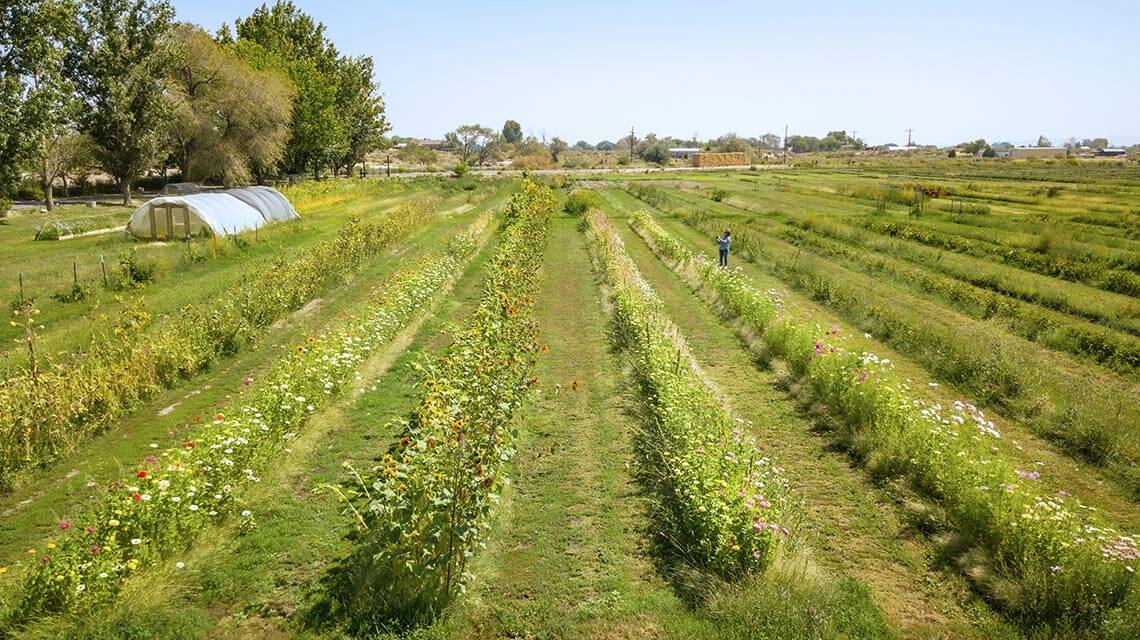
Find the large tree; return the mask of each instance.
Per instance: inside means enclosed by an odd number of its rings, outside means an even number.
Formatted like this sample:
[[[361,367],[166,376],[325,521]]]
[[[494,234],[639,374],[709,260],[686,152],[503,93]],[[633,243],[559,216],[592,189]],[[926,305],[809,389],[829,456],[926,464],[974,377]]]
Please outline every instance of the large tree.
[[[332,157],[331,162],[335,176],[343,166],[349,176],[356,164],[364,162],[366,154],[380,147],[383,141],[383,135],[391,128],[384,115],[385,108],[373,76],[373,60],[369,57],[345,57],[339,60],[337,67],[338,76],[337,107],[343,119],[344,140],[338,154]]]
[[[388,128],[384,115],[384,106],[374,79],[372,59],[342,57],[325,33],[325,26],[300,10],[293,2],[280,0],[271,6],[262,5],[247,18],[236,21],[237,51],[259,68],[274,67],[287,73],[297,90],[293,105],[290,137],[286,146],[284,163],[289,172],[300,173],[329,165],[336,170],[360,162],[368,151],[374,149]]]
[[[63,54],[69,37],[74,31],[73,5],[65,0],[25,0],[0,4],[0,199],[19,181],[21,167],[27,164],[43,177],[41,158],[54,155],[58,140],[66,135],[78,111],[73,90],[63,75]],[[48,206],[54,208],[48,184]]]
[[[175,50],[170,75],[171,94],[175,106],[169,124],[169,134],[174,160],[186,180],[218,179],[228,185],[246,182],[274,172],[283,156],[292,104],[293,86],[284,75],[272,70],[257,70],[217,42],[199,27],[183,24],[174,29]]]
[[[502,129],[502,137],[504,142],[511,144],[515,144],[522,141],[523,137],[521,126],[517,121],[511,120],[506,120]]]
[[[445,138],[454,150],[459,154],[462,161],[467,162],[473,154],[478,154],[481,149],[493,142],[494,138],[494,130],[478,124],[462,125],[452,132],[446,134]]]
[[[84,105],[81,125],[95,143],[94,154],[100,167],[118,181],[124,204],[129,204],[132,183],[156,163],[159,157],[170,107],[165,80],[169,58],[168,36],[175,12],[166,0],[83,0],[79,10],[77,36],[67,56],[67,67]]]

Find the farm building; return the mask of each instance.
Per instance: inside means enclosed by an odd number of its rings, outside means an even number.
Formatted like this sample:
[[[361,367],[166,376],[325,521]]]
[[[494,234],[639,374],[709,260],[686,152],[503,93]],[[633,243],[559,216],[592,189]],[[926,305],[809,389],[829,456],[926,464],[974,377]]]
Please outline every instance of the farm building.
[[[1067,150],[1063,147],[1014,147],[1009,150],[1009,158],[1014,159],[1043,158],[1062,158],[1067,156]]]
[[[1121,157],[1126,155],[1127,153],[1126,149],[1120,148],[1105,148],[1103,149],[1097,149],[1095,153],[1097,157]]]
[[[670,148],[669,151],[671,159],[690,160],[692,156],[701,153],[701,148]]]
[[[700,152],[693,155],[691,161],[693,167],[741,166],[751,164],[747,154],[743,152],[709,153]]]
[[[201,234],[212,235],[230,235],[252,230],[275,222],[300,218],[286,197],[271,187],[255,186],[222,191],[178,196],[158,197],[142,205],[131,217],[127,225],[127,230],[139,238],[154,239],[183,238]]]

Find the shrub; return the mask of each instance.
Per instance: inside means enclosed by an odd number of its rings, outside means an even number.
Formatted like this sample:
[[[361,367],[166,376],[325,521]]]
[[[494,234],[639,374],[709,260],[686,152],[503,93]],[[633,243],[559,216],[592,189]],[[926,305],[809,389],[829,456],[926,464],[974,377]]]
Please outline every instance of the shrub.
[[[462,178],[466,176],[469,172],[469,166],[466,161],[460,160],[453,168],[453,173],[456,178]]]
[[[721,202],[728,196],[728,192],[726,190],[719,188],[715,188],[710,195],[711,199],[716,202]]]
[[[154,282],[156,278],[157,264],[153,261],[140,258],[136,249],[119,258],[119,264],[122,287],[137,287]]]
[[[602,208],[605,204],[603,198],[595,191],[591,189],[575,189],[565,201],[564,210],[573,215],[581,215],[591,210]]]

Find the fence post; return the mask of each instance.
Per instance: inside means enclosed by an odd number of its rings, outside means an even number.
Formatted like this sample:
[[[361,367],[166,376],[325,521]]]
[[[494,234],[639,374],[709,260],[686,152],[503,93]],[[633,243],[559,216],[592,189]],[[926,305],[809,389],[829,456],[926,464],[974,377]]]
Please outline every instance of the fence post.
[[[73,287],[78,287],[77,268],[77,261],[73,261]]]
[[[108,288],[108,283],[106,270],[105,265],[105,259],[103,255],[100,255],[100,265],[101,269],[104,288]]]

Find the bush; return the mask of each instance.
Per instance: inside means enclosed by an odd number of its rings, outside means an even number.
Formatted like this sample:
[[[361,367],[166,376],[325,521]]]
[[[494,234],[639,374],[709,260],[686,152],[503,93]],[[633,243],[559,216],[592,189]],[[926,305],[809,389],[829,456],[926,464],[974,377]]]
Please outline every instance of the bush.
[[[121,257],[119,261],[120,272],[124,287],[130,287],[141,286],[155,281],[157,266],[153,261],[140,259],[137,254],[137,250],[133,250],[128,254]]]
[[[457,178],[462,178],[466,176],[469,171],[469,166],[467,162],[462,160],[456,164],[453,169],[454,176]]]
[[[617,164],[621,166],[627,166],[630,162],[629,157],[624,155],[620,155],[617,159]]]
[[[719,188],[713,190],[710,196],[711,199],[716,202],[722,202],[728,195],[727,191],[723,189]]]
[[[568,197],[564,206],[565,211],[573,215],[581,215],[591,210],[603,208],[604,204],[604,199],[595,191],[591,189],[576,189]]]

